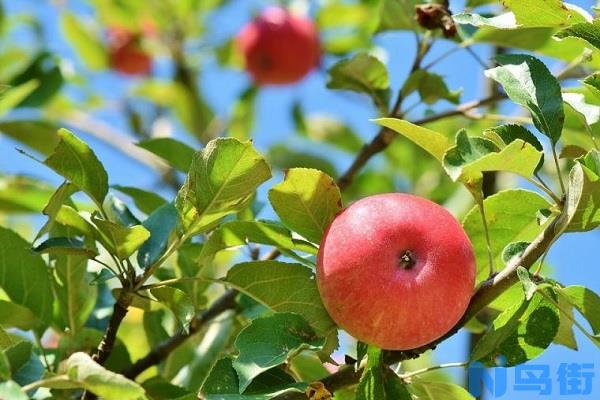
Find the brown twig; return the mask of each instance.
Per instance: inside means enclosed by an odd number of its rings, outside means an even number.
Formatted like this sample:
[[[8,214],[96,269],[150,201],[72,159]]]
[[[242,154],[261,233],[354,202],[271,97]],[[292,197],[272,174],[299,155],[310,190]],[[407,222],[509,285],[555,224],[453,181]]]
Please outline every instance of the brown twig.
[[[349,187],[357,173],[361,170],[372,157],[386,149],[395,138],[397,134],[393,131],[387,128],[382,128],[370,143],[366,144],[361,150],[345,173],[338,179],[338,185],[342,191]],[[446,118],[454,116],[463,115],[468,111],[507,98],[502,94],[497,94],[482,99],[464,103],[454,109],[436,114],[413,121],[412,124],[421,125],[437,121]]]
[[[113,307],[113,312],[109,321],[107,328],[101,341],[92,357],[98,364],[103,365],[111,354],[115,344],[118,330],[127,313],[132,300],[132,294],[127,290],[122,290],[120,295]],[[91,400],[98,399],[96,395],[88,391],[84,391],[81,398],[83,400]]]

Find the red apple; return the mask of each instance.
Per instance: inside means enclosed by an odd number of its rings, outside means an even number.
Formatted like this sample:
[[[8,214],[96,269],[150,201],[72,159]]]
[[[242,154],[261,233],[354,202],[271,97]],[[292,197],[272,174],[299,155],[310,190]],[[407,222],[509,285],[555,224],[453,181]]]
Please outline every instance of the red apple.
[[[307,75],[320,62],[320,47],[318,33],[314,25],[310,19],[293,15],[283,8],[277,7],[271,7],[264,10],[261,14],[242,29],[236,38],[237,44],[243,55],[245,62],[245,67],[256,83],[260,85],[271,84],[288,84],[297,82]]]
[[[463,316],[474,290],[476,267],[472,246],[462,227],[452,215],[442,207],[426,199],[406,194],[392,193],[371,196],[358,201],[341,212],[328,227],[320,246],[317,261],[317,283],[326,308],[336,323],[354,337],[366,343],[390,350],[409,350],[430,343],[447,333]]]
[[[114,26],[109,28],[108,32],[109,46],[109,60],[111,68],[121,73],[128,75],[149,75],[152,67],[152,59],[148,53],[140,46],[141,35],[124,28]]]

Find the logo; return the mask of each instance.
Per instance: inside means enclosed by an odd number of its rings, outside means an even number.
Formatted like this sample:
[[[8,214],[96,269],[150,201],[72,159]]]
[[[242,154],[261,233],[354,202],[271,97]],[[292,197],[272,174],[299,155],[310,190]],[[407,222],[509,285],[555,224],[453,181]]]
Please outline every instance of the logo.
[[[490,398],[496,399],[505,396],[510,388],[515,392],[525,392],[542,396],[554,395],[567,396],[584,396],[592,393],[595,370],[595,363],[562,363],[553,369],[549,364],[522,364],[510,369],[504,367],[506,363],[506,357],[500,356],[495,359],[496,367],[491,369],[479,362],[470,363],[468,370],[468,391],[475,397],[485,395]]]

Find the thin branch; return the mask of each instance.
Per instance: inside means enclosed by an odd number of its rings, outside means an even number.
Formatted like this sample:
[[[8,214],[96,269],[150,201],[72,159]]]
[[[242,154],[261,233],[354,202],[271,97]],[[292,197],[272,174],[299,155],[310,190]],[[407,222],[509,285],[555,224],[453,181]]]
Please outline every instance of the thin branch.
[[[469,365],[469,362],[456,362],[452,363],[447,363],[429,367],[399,375],[400,379],[408,379],[415,376],[421,375],[421,374],[442,369],[449,368],[465,367]]]
[[[92,359],[102,366],[104,364],[111,354],[115,344],[118,330],[127,313],[133,298],[129,288],[123,288],[118,298],[113,307],[113,311],[104,335],[95,353],[93,354]],[[96,395],[88,391],[84,391],[81,398],[83,400],[91,400],[98,399]]]
[[[357,174],[366,164],[372,157],[386,149],[397,136],[395,132],[387,128],[382,128],[370,143],[365,145],[358,154],[351,165],[342,176],[338,179],[338,185],[342,191],[348,188]],[[454,109],[429,116],[423,118],[412,122],[417,125],[429,123],[453,116],[464,115],[467,111],[498,101],[506,98],[506,95],[494,95],[486,98],[465,103],[459,106]]]
[[[520,266],[530,269],[538,258],[542,256],[561,233],[557,226],[560,216],[550,223],[544,230],[526,249],[521,256],[515,258],[499,273],[485,281],[474,294],[462,319],[445,335],[429,344],[412,350],[385,352],[384,361],[389,365],[409,359],[417,358],[423,353],[434,348],[440,343],[452,336],[469,321],[506,290],[519,281],[515,271]],[[321,380],[328,391],[332,392],[356,384],[362,375],[362,368],[357,368],[353,365],[344,365],[336,372]],[[294,393],[286,393],[275,397],[276,400],[294,400],[303,398]]]
[[[131,379],[135,379],[138,375],[147,369],[162,362],[172,351],[196,333],[200,331],[207,323],[225,311],[235,309],[236,305],[235,299],[238,293],[236,290],[229,290],[211,305],[212,306],[194,319],[190,325],[188,332],[181,330],[165,341],[161,343],[145,356],[134,363],[133,365],[121,372],[125,376]]]
[[[566,193],[565,184],[564,184],[558,159],[558,156],[556,151],[556,147],[554,143],[552,143],[552,153],[555,166],[562,193],[563,195]]]
[[[542,183],[530,178],[526,177],[525,179],[548,195],[556,204],[562,204],[562,202],[560,198],[554,194],[554,192]]]
[[[492,253],[492,247],[491,240],[489,232],[489,227],[487,221],[485,212],[485,208],[483,199],[477,200],[477,205],[480,211],[481,216],[484,229],[488,259],[488,264],[489,262],[488,269],[489,273],[488,276],[492,276],[495,270],[493,254]]]

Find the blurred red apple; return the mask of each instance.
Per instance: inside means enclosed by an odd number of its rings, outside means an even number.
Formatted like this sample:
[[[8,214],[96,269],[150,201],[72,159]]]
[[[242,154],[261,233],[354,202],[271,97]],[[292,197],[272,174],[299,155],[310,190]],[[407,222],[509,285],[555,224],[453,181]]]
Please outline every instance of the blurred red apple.
[[[141,35],[124,28],[114,26],[109,28],[108,33],[108,47],[110,67],[114,70],[127,75],[141,75],[145,76],[150,74],[152,63],[152,59],[148,53],[141,47]]]
[[[330,225],[322,240],[317,260],[317,283],[326,308],[336,323],[354,337],[366,343],[390,350],[404,350],[413,349],[430,343],[447,333],[464,314],[473,293],[476,270],[475,259],[470,241],[461,226],[451,214],[442,207],[426,199],[406,194],[393,193],[370,196],[354,203],[339,214]]]
[[[271,84],[288,84],[297,82],[307,75],[319,63],[321,51],[319,41],[318,32],[310,19],[293,15],[283,8],[271,7],[266,9],[256,18],[245,26],[238,35],[236,40],[245,60],[245,67],[256,83],[260,85]]]

